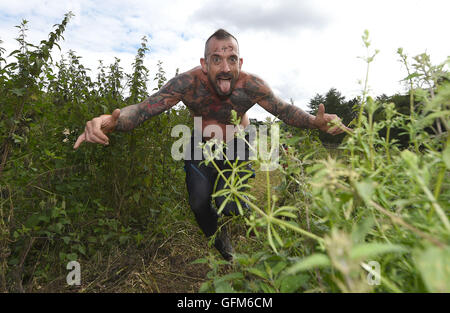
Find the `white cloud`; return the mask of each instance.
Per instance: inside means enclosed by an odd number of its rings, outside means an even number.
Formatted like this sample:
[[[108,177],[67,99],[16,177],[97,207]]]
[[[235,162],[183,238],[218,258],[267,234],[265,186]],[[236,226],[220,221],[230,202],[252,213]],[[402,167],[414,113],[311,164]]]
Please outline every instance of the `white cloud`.
[[[234,0],[230,1],[213,1],[207,2],[199,10],[195,11],[191,17],[190,22],[196,22],[207,23],[217,28],[227,24],[234,31],[245,31],[249,30],[264,31],[269,31],[277,34],[290,33],[295,29],[310,28],[321,28],[326,22],[326,17],[320,12],[315,9],[313,2],[309,1],[298,1],[294,0],[276,1],[243,1]]]
[[[4,41],[2,45],[9,53],[18,47],[14,40],[18,30],[13,26],[19,24],[22,18],[29,20],[28,38],[35,44],[46,38],[53,25],[61,21],[64,14],[71,10],[75,13],[64,34],[65,40],[61,46],[66,53],[70,48],[83,57],[81,61],[95,72],[99,59],[103,59],[105,65],[113,62],[115,56],[121,59],[122,66],[128,73],[143,35],[149,36],[150,51],[144,63],[151,69],[151,78],[156,71],[156,63],[160,59],[169,79],[178,67],[183,72],[199,64],[199,58],[203,55],[204,42],[217,28],[222,27],[232,32],[239,40],[241,55],[244,59],[243,70],[256,74],[266,80],[280,97],[288,101],[292,97],[295,104],[305,109],[309,99],[317,93],[325,93],[333,86],[349,99],[361,93],[357,80],[364,78],[365,64],[356,57],[366,54],[360,39],[364,29],[369,29],[373,46],[381,51],[370,67],[370,83],[374,95],[394,93],[403,90],[399,80],[406,75],[397,59],[396,50],[400,46],[411,56],[426,51],[431,54],[433,63],[442,62],[449,55],[450,43],[446,38],[446,33],[450,26],[450,21],[447,16],[450,6],[446,1],[432,0],[426,1],[408,0],[384,1],[329,0],[315,1],[208,1],[204,0],[186,1],[150,1],[146,0],[120,1],[105,1],[81,0],[68,2],[62,1],[17,0],[0,2],[0,39]],[[260,117],[262,109],[255,108],[252,112]]]

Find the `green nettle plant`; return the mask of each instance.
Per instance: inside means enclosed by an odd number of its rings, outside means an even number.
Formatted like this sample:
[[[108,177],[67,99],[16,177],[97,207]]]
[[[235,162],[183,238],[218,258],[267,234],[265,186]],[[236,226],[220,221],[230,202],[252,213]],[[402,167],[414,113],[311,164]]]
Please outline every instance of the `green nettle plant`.
[[[87,144],[74,153],[73,144],[87,121],[101,114],[108,114],[117,108],[146,99],[149,71],[142,62],[148,49],[145,36],[133,64],[132,74],[123,73],[119,58],[108,66],[100,62],[96,79],[89,78],[90,70],[82,65],[82,58],[72,50],[58,61],[52,59],[51,52],[59,41],[72,14],[68,13],[47,39],[37,45],[27,42],[27,20],[19,26],[18,49],[6,56],[6,51],[0,47],[0,291],[33,291],[66,275],[67,261],[99,260],[112,249],[118,246],[123,248],[153,240],[158,234],[167,235],[162,225],[177,217],[178,211],[170,212],[169,208],[175,208],[185,201],[184,175],[182,165],[170,158],[171,135],[170,130],[174,125],[191,123],[189,113],[184,109],[177,109],[153,119],[132,133],[118,133],[111,137],[111,147],[99,147]],[[166,79],[161,64],[156,79],[160,88]]]
[[[298,135],[291,137],[292,133],[282,133],[280,141],[283,145],[279,170],[283,180],[275,193],[271,185],[269,172],[264,173],[266,184],[266,197],[264,202],[252,196],[252,191],[238,174],[246,167],[231,161],[232,173],[227,181],[228,189],[217,192],[213,196],[226,196],[228,200],[239,199],[252,209],[249,216],[235,218],[244,220],[248,230],[247,235],[253,234],[266,244],[253,253],[237,253],[231,270],[224,275],[217,268],[223,261],[216,263],[206,258],[195,262],[212,264],[209,279],[202,286],[201,291],[238,292],[450,292],[450,228],[449,219],[450,187],[449,179],[450,159],[450,138],[448,134],[450,115],[450,87],[448,69],[450,59],[438,66],[431,65],[429,56],[423,54],[414,58],[415,62],[411,66],[401,48],[398,51],[409,75],[404,79],[409,83],[411,99],[410,115],[399,114],[394,103],[383,103],[370,97],[368,90],[369,67],[379,50],[370,51],[369,32],[365,31],[362,38],[367,51],[367,70],[360,104],[355,108],[359,115],[351,124],[353,128],[339,148],[340,152],[333,157],[311,141],[314,137],[307,131],[297,131]],[[390,136],[392,127],[401,127],[410,139],[410,147],[402,150]],[[378,108],[384,111],[384,119],[373,119]],[[420,98],[420,105],[415,106],[414,97]],[[384,138],[379,135],[382,129],[386,130]],[[260,158],[256,163],[257,167],[263,162]],[[208,162],[215,163],[212,155]]]

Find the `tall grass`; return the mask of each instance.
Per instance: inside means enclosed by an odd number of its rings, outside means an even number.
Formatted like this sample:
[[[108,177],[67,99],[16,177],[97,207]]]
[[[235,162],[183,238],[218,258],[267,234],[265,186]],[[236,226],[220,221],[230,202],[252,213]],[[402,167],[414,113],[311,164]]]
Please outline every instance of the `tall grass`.
[[[420,97],[420,106],[411,108],[410,115],[399,114],[394,103],[382,103],[373,99],[368,93],[369,67],[378,52],[371,52],[368,31],[362,37],[367,51],[366,64],[367,70],[357,119],[352,122],[353,132],[348,134],[338,152],[330,154],[314,143],[314,136],[307,130],[293,138],[281,140],[288,148],[281,157],[279,170],[284,180],[274,195],[268,172],[266,176],[266,201],[262,202],[252,196],[252,191],[243,192],[240,187],[244,186],[237,173],[240,169],[235,166],[227,190],[219,193],[245,202],[253,209],[250,217],[241,217],[248,227],[248,235],[253,232],[264,245],[253,252],[238,251],[231,271],[223,276],[216,269],[210,280],[203,285],[202,291],[293,292],[449,292],[450,232],[449,216],[450,190],[450,141],[448,133],[450,117],[450,90],[449,75],[445,68],[449,63],[433,66],[425,54],[415,58],[415,63],[409,64],[406,55],[399,49],[400,56],[409,74],[405,79],[409,84],[411,97]],[[390,129],[395,126],[403,128],[410,139],[409,147],[402,150],[390,136]],[[384,110],[385,120],[374,120],[374,112],[380,109]],[[386,137],[381,137],[379,131],[386,128]],[[411,68],[417,69],[413,74]]]

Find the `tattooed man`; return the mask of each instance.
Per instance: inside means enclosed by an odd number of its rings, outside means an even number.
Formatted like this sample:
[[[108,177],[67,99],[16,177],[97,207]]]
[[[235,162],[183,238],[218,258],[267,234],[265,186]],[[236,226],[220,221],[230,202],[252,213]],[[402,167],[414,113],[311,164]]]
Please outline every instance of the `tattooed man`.
[[[232,140],[237,140],[227,125],[231,124],[231,110],[236,111],[243,128],[248,127],[249,121],[246,112],[256,103],[278,118],[288,124],[296,127],[317,129],[335,135],[343,132],[346,128],[335,114],[325,114],[323,104],[320,105],[316,116],[310,115],[298,107],[287,103],[275,95],[266,82],[257,76],[240,70],[244,60],[240,57],[238,42],[235,37],[223,29],[219,29],[206,41],[204,57],[200,59],[200,65],[171,79],[159,91],[140,103],[114,110],[111,115],[102,115],[87,122],[85,130],[78,138],[74,146],[76,150],[83,141],[108,145],[109,141],[107,134],[113,131],[130,131],[148,119],[167,110],[182,101],[195,117],[202,117],[201,134],[209,125],[223,131],[212,132],[200,140],[205,140],[223,134],[222,140],[228,143]],[[218,172],[212,167],[200,164],[201,160],[191,160],[185,159],[186,180],[190,206],[201,229],[207,237],[214,235],[218,228],[218,214],[211,204],[211,196]],[[233,257],[231,245],[225,232],[220,232],[215,241],[215,246],[224,258],[229,260]],[[222,211],[227,215],[238,214],[236,202],[229,202]],[[219,180],[216,190],[224,188],[224,180]],[[224,199],[219,197],[215,199],[217,209]],[[336,119],[339,125],[330,126],[329,122]],[[191,148],[194,149],[195,143],[191,138]],[[223,162],[220,167],[225,168]]]

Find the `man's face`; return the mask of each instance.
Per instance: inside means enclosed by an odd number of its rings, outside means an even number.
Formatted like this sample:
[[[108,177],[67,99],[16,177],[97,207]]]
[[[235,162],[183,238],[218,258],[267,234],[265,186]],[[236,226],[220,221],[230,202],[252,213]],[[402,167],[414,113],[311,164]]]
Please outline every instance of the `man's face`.
[[[206,59],[202,58],[201,60],[202,70],[207,76],[210,82],[215,89],[219,96],[230,96],[239,77],[240,70],[243,62],[242,58],[239,58],[239,52],[237,43],[235,39],[231,37],[223,40],[218,40],[214,37],[208,42]]]

